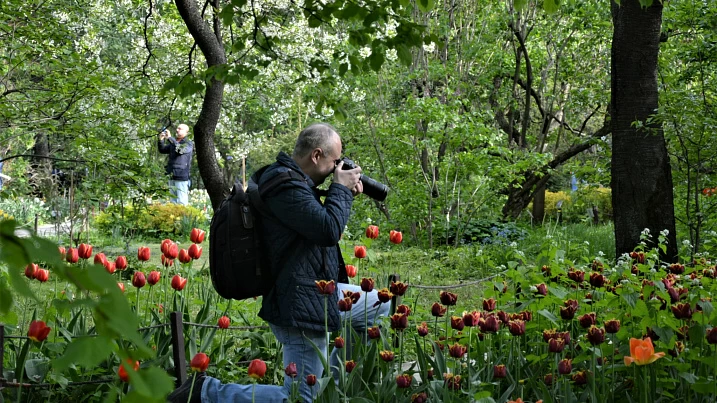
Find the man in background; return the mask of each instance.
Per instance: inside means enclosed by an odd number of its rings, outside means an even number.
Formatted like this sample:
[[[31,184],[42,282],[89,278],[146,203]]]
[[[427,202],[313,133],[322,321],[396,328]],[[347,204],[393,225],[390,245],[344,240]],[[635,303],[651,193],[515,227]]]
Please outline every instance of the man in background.
[[[190,128],[185,124],[179,124],[176,130],[176,139],[171,137],[170,133],[166,129],[159,134],[158,149],[160,153],[169,155],[168,162],[166,166],[166,173],[170,176],[169,185],[172,196],[170,202],[187,205],[188,202],[190,171],[193,149],[193,142],[186,137]]]

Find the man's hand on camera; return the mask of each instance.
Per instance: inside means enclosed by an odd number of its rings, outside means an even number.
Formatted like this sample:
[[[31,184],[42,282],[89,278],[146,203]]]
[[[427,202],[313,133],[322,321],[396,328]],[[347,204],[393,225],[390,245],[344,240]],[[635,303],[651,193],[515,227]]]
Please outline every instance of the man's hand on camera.
[[[362,190],[363,189],[360,183],[361,172],[361,168],[359,167],[349,170],[342,170],[343,162],[342,160],[336,167],[334,171],[333,182],[341,184],[352,190],[352,192],[356,192],[358,189]],[[360,188],[357,188],[357,186],[361,186]]]
[[[353,196],[355,197],[362,193],[363,191],[363,184],[359,179],[359,181],[355,187],[351,189]]]

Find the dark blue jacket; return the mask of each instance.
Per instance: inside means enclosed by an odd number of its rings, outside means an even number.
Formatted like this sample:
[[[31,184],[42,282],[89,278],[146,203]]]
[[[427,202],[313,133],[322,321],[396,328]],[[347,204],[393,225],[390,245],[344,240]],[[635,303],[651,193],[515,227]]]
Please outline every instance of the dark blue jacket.
[[[305,180],[292,180],[282,183],[274,190],[264,195],[263,200],[273,216],[261,218],[262,237],[276,282],[274,288],[264,297],[259,316],[274,325],[324,331],[324,296],[319,294],[315,280],[348,281],[338,245],[340,238],[349,217],[354,196],[346,186],[335,183],[331,184],[323,204],[311,179],[305,175],[290,156],[282,152],[277,157],[277,161],[268,167],[259,180],[259,188],[281,172],[291,169],[302,174]],[[328,330],[333,331],[341,328],[336,294],[328,296]]]
[[[168,162],[165,168],[167,173],[173,180],[186,181],[190,179],[190,170],[193,148],[193,142],[186,137],[178,142],[175,138],[171,137],[166,140],[158,140],[158,146],[159,152],[163,154],[169,154]]]

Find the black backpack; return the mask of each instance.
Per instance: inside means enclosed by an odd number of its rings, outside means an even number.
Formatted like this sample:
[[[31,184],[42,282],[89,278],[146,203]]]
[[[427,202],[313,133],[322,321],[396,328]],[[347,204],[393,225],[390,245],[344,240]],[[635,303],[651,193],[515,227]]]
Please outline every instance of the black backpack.
[[[261,176],[268,166],[264,166],[252,176],[246,193],[239,179],[235,182],[230,195],[224,199],[212,217],[209,236],[209,258],[210,274],[213,285],[218,294],[224,298],[240,300],[265,295],[274,287],[274,279],[261,243],[259,232],[259,225],[262,215],[271,214],[264,205],[261,196],[267,194],[282,183],[294,179],[305,180],[302,175],[292,170],[278,175],[262,186],[261,191],[256,188]]]

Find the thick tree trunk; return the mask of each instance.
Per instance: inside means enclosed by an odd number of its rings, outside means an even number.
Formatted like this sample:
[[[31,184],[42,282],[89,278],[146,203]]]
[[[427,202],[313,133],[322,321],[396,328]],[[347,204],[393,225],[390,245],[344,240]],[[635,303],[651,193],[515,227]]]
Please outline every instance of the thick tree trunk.
[[[676,261],[677,254],[671,170],[661,124],[654,121],[648,122],[649,117],[656,113],[658,106],[657,65],[661,30],[662,4],[657,0],[648,8],[642,9],[638,0],[623,0],[620,5],[612,3],[614,30],[612,45],[612,80],[611,123],[613,136],[612,169],[612,199],[614,215],[616,251],[617,256],[632,251],[640,241],[641,232],[646,228],[650,230],[652,240],[656,242],[660,231],[669,230],[667,249],[662,257],[669,261]]]
[[[213,77],[207,87],[201,111],[198,117],[193,131],[199,171],[214,209],[216,209],[229,191],[226,180],[216,159],[216,153],[214,139],[215,131],[220,114],[223,95],[224,83]],[[175,0],[177,8],[189,31],[205,57],[208,67],[219,66],[227,62],[221,39],[221,28],[215,14],[214,21],[214,29],[207,24],[202,17],[195,0]],[[213,0],[214,9],[218,11],[218,0]]]

